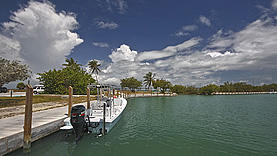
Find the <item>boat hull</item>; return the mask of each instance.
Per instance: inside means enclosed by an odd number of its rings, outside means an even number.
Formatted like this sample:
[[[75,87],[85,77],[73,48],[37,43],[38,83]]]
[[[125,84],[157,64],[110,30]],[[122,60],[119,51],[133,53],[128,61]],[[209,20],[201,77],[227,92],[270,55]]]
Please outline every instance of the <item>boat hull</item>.
[[[109,133],[109,132],[116,124],[120,119],[125,108],[127,104],[127,100],[123,98],[121,98],[115,100],[115,108],[109,108],[106,110],[111,112],[109,112],[107,113],[105,119],[105,133]],[[87,127],[87,131],[90,133],[96,134],[98,135],[103,134],[103,110],[93,110],[91,106],[91,109],[87,109],[86,112],[86,116],[85,120]],[[65,126],[64,126],[59,129],[64,130],[68,130],[72,131],[73,129],[73,127],[70,122],[70,117],[69,117],[64,120]],[[95,101],[93,104],[93,101],[91,105],[95,104]],[[115,111],[111,111],[112,110],[117,110]]]

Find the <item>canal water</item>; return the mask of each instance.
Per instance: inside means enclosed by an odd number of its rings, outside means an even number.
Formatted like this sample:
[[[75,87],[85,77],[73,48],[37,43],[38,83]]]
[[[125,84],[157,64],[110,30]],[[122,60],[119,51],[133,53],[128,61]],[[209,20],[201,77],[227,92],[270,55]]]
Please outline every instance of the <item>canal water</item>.
[[[271,95],[227,95],[209,96],[183,95],[176,97],[164,97],[128,98],[128,105],[125,110],[121,119],[113,129],[105,136],[98,138],[90,134],[86,134],[81,141],[75,144],[75,135],[65,136],[65,133],[60,131],[49,136],[32,143],[32,148],[31,153],[23,154],[21,149],[8,154],[16,156],[20,155],[41,156],[118,156],[185,156],[183,155],[194,156],[202,155],[209,156],[227,156],[231,155],[244,156],[277,155],[277,95]]]

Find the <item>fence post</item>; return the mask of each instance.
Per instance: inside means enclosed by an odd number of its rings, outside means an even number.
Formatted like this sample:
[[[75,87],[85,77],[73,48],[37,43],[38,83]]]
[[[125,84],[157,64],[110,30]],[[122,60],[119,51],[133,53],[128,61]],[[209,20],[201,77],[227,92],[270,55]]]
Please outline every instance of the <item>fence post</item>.
[[[72,99],[73,95],[72,97],[73,93],[73,89],[70,85],[69,88],[68,92],[69,96],[68,109],[68,117],[70,117],[72,105],[73,100]]]
[[[24,128],[23,146],[23,151],[26,152],[30,152],[31,146],[31,135],[32,117],[32,112],[33,94],[33,89],[31,85],[29,84],[27,84],[26,89],[26,96],[25,111]]]
[[[90,89],[91,88],[87,87],[87,109],[91,108],[90,107]]]

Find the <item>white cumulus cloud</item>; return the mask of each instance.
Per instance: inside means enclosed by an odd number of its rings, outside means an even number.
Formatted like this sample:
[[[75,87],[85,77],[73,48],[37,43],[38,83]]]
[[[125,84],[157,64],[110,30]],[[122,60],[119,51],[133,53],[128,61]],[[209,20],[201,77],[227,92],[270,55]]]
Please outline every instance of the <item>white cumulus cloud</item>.
[[[2,35],[0,35],[0,54],[5,57],[9,59],[17,59],[28,65],[33,72],[33,73],[42,72],[51,69],[60,67],[63,62],[64,64],[65,56],[69,55],[74,47],[82,43],[84,39],[80,39],[77,33],[71,32],[76,29],[78,25],[75,15],[72,13],[60,12],[56,12],[54,5],[47,1],[41,2],[31,1],[24,7],[15,12],[12,12],[9,22],[2,23]]]
[[[111,56],[110,54],[109,56],[112,60],[112,62],[128,61],[134,61],[137,54],[137,51],[131,50],[129,46],[124,44],[119,47],[121,48],[117,48],[117,50],[112,52]]]

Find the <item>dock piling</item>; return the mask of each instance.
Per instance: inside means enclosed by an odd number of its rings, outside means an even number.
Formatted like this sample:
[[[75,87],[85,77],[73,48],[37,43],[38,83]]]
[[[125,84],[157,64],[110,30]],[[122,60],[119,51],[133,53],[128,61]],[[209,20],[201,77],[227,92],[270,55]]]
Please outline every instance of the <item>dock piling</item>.
[[[26,96],[25,111],[24,128],[23,146],[23,152],[26,153],[30,152],[31,148],[31,137],[32,119],[32,112],[33,94],[33,89],[31,85],[29,84],[27,84],[26,89]]]
[[[87,109],[91,108],[90,107],[90,89],[91,88],[87,87]]]
[[[70,117],[72,105],[73,99],[72,100],[73,94],[73,89],[70,85],[69,88],[68,92],[69,96],[68,109],[68,117]]]

